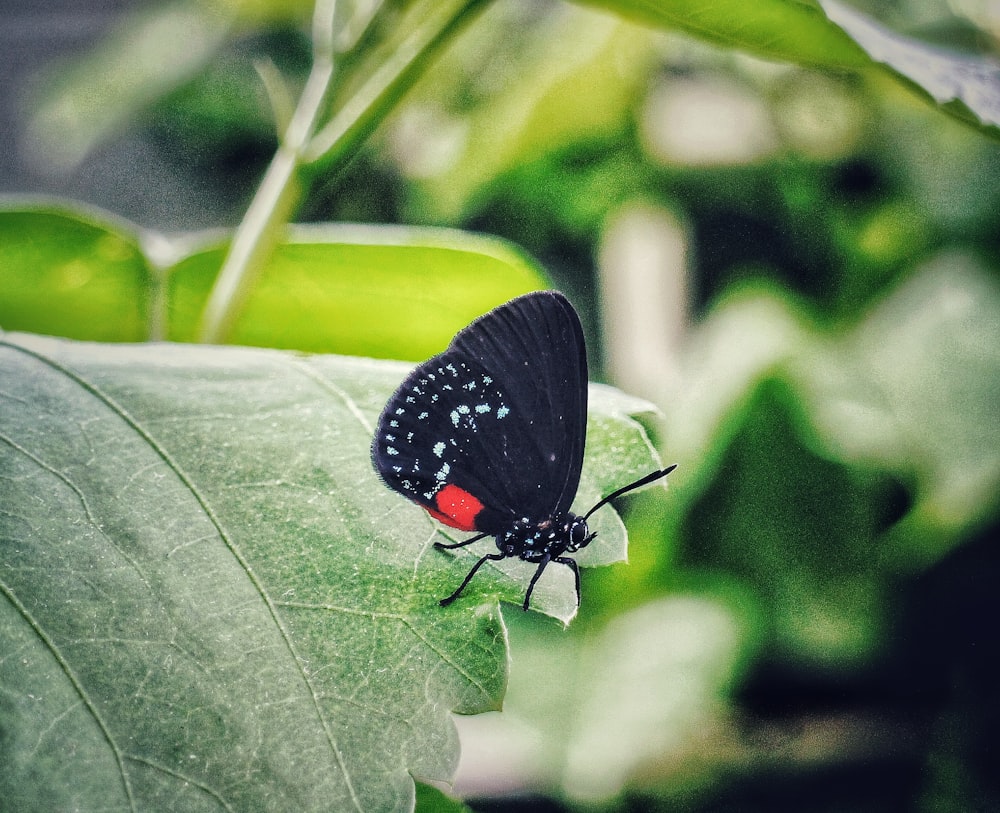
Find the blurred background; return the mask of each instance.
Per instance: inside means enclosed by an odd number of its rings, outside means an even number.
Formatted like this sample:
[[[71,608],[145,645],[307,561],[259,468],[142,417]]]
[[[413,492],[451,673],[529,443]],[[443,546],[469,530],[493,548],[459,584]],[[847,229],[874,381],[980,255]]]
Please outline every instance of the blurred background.
[[[630,23],[605,12],[565,3],[500,0],[461,34],[341,173],[315,181],[297,220],[446,226],[503,237],[531,254],[580,309],[588,334],[593,376],[653,401],[662,414],[648,424],[665,463],[679,463],[666,494],[639,494],[623,506],[631,537],[630,564],[584,571],[582,613],[567,632],[550,619],[510,612],[511,680],[504,713],[459,720],[464,754],[455,790],[473,810],[870,811],[983,811],[1000,809],[994,733],[1000,725],[998,495],[1000,475],[1000,141],[950,117],[886,76],[793,66]],[[275,128],[261,76],[277,70],[294,86],[310,69],[309,4],[142,3],[0,2],[0,193],[56,195],[92,204],[150,230],[177,233],[238,224],[276,147]],[[989,0],[898,0],[868,6],[885,24],[932,41],[998,53],[1000,6]]]

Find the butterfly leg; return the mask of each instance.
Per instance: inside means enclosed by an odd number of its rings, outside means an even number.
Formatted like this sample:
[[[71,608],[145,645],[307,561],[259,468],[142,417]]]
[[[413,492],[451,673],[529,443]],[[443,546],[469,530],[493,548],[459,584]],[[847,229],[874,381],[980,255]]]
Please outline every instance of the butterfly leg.
[[[575,579],[575,586],[577,602],[577,606],[580,607],[581,597],[581,581],[579,568],[577,563],[574,559],[567,557],[556,557],[554,560],[555,562],[569,566],[573,571]]]
[[[440,549],[452,549],[461,548],[472,544],[490,535],[486,533],[481,533],[469,539],[456,543],[447,543],[435,542],[433,547]]]
[[[530,580],[523,604],[523,610],[527,611],[529,608],[530,598],[536,583],[547,565],[552,559],[547,554],[540,562],[538,567]]]
[[[498,561],[507,558],[501,553],[492,553],[486,555],[479,559],[469,572],[459,587],[451,595],[444,599],[440,600],[439,604],[442,606],[447,606],[455,600],[461,593],[482,565],[488,560]]]

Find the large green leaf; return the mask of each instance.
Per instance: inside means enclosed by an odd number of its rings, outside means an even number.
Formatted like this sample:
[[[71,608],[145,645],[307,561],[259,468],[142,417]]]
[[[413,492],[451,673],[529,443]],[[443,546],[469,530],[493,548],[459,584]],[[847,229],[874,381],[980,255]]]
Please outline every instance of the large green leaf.
[[[520,294],[547,286],[538,268],[524,253],[502,240],[446,229],[319,224],[294,226],[267,265],[230,337],[232,343],[282,348],[421,360],[441,350],[458,330],[489,309]],[[168,272],[169,339],[193,341],[201,312],[222,261],[225,247],[217,245],[194,250]]]
[[[441,609],[437,600],[454,589],[476,556],[474,550],[446,554],[431,547],[445,530],[416,507],[379,484],[368,459],[372,424],[385,399],[407,370],[406,365],[340,357],[303,357],[275,351],[181,345],[95,345],[6,333],[0,347],[0,798],[11,810],[400,810],[413,806],[413,777],[448,780],[458,755],[449,711],[470,713],[499,707],[506,679],[506,632],[496,599],[520,602],[530,568],[518,562],[482,571],[455,605]],[[647,407],[606,388],[595,388],[588,455],[578,501],[582,506],[656,464],[644,434],[624,413]],[[566,621],[576,609],[569,569],[551,568],[537,585],[532,606]],[[625,530],[611,510],[595,515],[599,535],[580,562],[596,564],[623,558]]]
[[[153,273],[136,230],[103,214],[50,202],[1,201],[0,212],[0,327],[86,340],[113,341],[138,341],[147,337],[152,310]]]

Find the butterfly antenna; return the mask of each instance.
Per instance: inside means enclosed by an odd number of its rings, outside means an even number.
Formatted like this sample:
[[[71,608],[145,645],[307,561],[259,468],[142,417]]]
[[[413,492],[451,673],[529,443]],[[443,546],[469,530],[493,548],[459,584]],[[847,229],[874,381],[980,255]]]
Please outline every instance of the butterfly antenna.
[[[625,486],[618,489],[602,499],[597,503],[584,515],[583,519],[586,520],[597,510],[609,502],[630,491],[667,476],[671,472],[676,468],[676,463],[663,469],[654,471],[635,481]]]

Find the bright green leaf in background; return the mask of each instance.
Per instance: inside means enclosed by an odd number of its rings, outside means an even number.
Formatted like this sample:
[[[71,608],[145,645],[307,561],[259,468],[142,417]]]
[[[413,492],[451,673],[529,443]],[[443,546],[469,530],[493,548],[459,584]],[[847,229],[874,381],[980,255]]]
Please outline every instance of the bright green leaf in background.
[[[96,215],[55,204],[46,203],[24,208],[0,208],[0,324],[7,330],[23,330],[93,341],[140,341],[148,338],[154,304],[151,297],[156,290],[155,275],[142,249],[140,238],[131,230],[103,215]]]
[[[309,225],[292,228],[289,239],[279,247],[254,290],[229,339],[234,343],[322,352],[333,350],[348,354],[421,360],[443,349],[457,330],[494,306],[526,292],[547,286],[539,270],[527,256],[504,241],[446,230],[367,226]],[[198,319],[224,254],[223,246],[193,252],[167,272],[169,339],[193,341]]]
[[[407,369],[401,365],[330,356],[298,357],[271,351],[168,345],[108,346],[7,334],[0,348],[0,684],[0,792],[8,809],[397,810],[413,805],[412,776],[448,781],[458,755],[450,714],[499,708],[507,675],[506,631],[495,599],[520,602],[529,572],[518,562],[484,570],[449,609],[437,604],[464,576],[476,553],[445,554],[432,548],[444,529],[379,483],[368,459],[373,420]],[[645,405],[604,388],[597,390],[580,501],[585,503],[657,465],[643,432],[625,413]],[[568,620],[576,610],[572,575],[554,567],[539,583],[533,606]],[[600,534],[580,562],[605,563],[623,558],[625,529],[609,509],[595,524]]]
[[[512,297],[547,286],[538,269],[527,256],[504,241],[455,231],[391,227],[318,225],[294,227],[261,277],[233,331],[232,343],[313,351],[420,360],[442,350],[455,332],[479,315]],[[191,342],[226,248],[217,237],[169,238],[143,231],[104,215],[45,203],[23,209],[12,203],[0,212],[0,323],[6,330],[27,330],[81,339],[124,342],[158,337]]]

